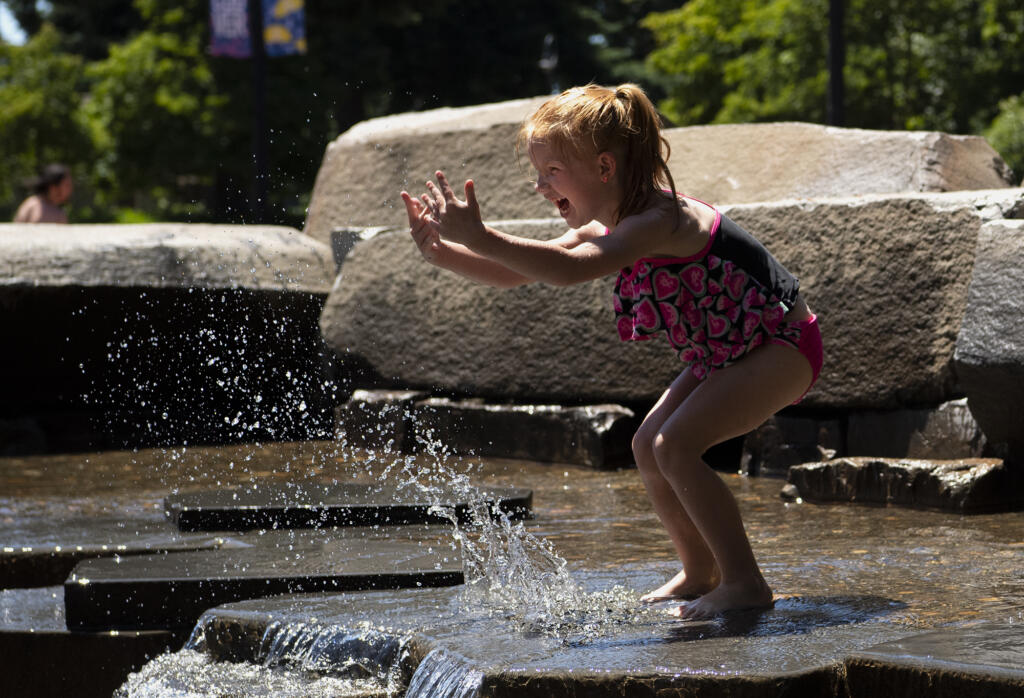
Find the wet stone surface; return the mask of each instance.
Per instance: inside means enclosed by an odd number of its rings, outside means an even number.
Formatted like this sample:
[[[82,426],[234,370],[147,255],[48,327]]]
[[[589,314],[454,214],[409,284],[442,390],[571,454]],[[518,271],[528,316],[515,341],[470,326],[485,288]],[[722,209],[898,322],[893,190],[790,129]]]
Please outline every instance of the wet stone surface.
[[[985,623],[973,626],[939,630],[881,644],[856,653],[847,659],[846,665],[852,687],[851,698],[882,698],[912,695],[945,696],[981,695],[994,698],[1024,695],[1024,629],[1018,624]]]
[[[482,491],[485,498],[482,502],[459,501],[441,496],[429,497],[408,489],[401,491],[393,486],[350,483],[305,483],[300,485],[292,484],[253,485],[235,489],[217,490],[170,496],[164,501],[168,517],[183,531],[237,531],[261,529],[449,523],[451,515],[461,522],[468,522],[470,506],[484,505],[490,516],[504,515],[516,520],[529,517],[531,510],[532,492],[521,488],[501,488]]]

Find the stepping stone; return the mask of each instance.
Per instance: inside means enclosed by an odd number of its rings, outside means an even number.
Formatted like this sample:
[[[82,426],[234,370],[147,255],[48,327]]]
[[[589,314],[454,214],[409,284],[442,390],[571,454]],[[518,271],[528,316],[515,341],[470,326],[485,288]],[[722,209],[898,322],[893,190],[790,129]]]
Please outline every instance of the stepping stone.
[[[126,528],[124,519],[84,518],[58,520],[19,519],[11,529],[5,530],[0,545],[0,589],[43,587],[62,584],[77,564],[83,560],[91,558],[219,549],[246,545],[236,540],[205,534],[181,533],[171,528],[163,521],[133,521]]]
[[[259,544],[246,549],[190,552],[87,560],[76,566],[64,585],[66,623],[71,630],[180,628],[193,625],[203,611],[223,603],[296,592],[343,591],[449,586],[463,583],[464,578],[458,554],[434,540],[432,545],[407,538],[395,540],[401,529],[384,538],[379,530],[363,537],[313,537],[292,531],[269,532]]]
[[[183,531],[241,531],[261,529],[448,523],[448,518],[430,510],[434,504],[421,493],[396,490],[392,487],[352,483],[327,485],[310,483],[302,486],[273,484],[262,484],[235,490],[228,489],[176,495],[165,498],[165,509],[169,518]],[[532,490],[517,488],[481,489],[485,504],[493,517],[502,511],[512,519],[528,518],[532,510]],[[471,503],[448,498],[439,502],[442,506],[453,507],[461,524],[470,519]]]
[[[892,698],[916,695],[923,696],[955,696],[959,698],[999,698],[1024,695],[1024,646],[1021,642],[1020,625],[990,623],[973,626],[945,629],[885,643],[852,654],[845,660],[850,698]]]

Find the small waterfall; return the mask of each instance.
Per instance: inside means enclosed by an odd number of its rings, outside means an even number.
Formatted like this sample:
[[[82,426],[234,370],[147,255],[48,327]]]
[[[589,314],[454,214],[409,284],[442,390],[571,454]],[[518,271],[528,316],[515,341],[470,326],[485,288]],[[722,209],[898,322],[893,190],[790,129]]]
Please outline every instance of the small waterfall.
[[[466,664],[440,649],[434,649],[422,660],[412,678],[404,698],[477,698],[484,678],[482,672],[469,668]]]
[[[200,621],[184,649],[158,657],[130,676],[115,694],[115,698],[221,698],[225,696],[271,696],[289,698],[339,698],[372,694],[395,696],[402,694],[401,664],[405,654],[406,638],[373,629],[358,631],[331,626],[323,627],[301,623],[287,625],[275,622],[266,628],[253,662],[215,661],[206,638],[207,629],[216,618],[215,613],[207,613]]]

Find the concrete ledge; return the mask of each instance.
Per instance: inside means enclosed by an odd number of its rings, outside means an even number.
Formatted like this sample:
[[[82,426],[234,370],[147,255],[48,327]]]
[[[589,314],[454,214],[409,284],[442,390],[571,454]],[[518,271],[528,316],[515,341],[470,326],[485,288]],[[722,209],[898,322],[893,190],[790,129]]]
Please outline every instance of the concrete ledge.
[[[954,461],[935,461],[865,458],[841,458],[830,461],[797,465],[789,469],[788,482],[796,487],[800,497],[809,501],[838,501],[948,510],[963,513],[976,513],[1008,510],[1024,506],[1024,492],[1021,487],[1020,476],[1001,461],[988,459],[966,459]]]

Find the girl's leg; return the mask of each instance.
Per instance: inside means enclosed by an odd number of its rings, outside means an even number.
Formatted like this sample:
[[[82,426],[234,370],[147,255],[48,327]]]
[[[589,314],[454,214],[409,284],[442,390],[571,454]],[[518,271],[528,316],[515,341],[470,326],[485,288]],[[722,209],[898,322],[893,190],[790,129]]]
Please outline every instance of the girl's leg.
[[[713,445],[751,431],[777,411],[799,398],[810,384],[812,375],[808,361],[793,348],[766,344],[736,364],[716,372],[695,388],[664,423],[654,441],[654,455],[660,469],[713,555],[720,574],[720,581],[714,590],[680,608],[682,618],[706,618],[725,611],[771,606],[773,595],[760,572],[744,529],[736,502],[725,483],[702,461],[702,454]]]
[[[687,514],[671,486],[664,478],[654,457],[653,444],[664,423],[698,385],[698,381],[687,368],[665,392],[648,414],[634,436],[632,444],[635,460],[649,498],[658,517],[665,528],[682,563],[682,570],[662,586],[644,595],[641,600],[648,603],[668,599],[692,598],[708,592],[716,586],[718,577],[714,559],[708,547]]]

